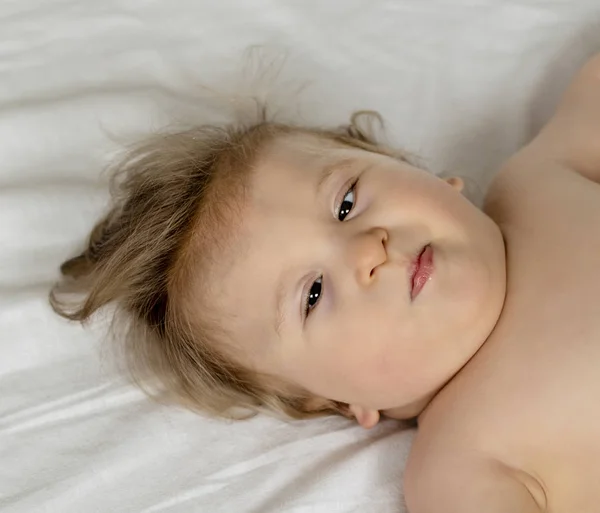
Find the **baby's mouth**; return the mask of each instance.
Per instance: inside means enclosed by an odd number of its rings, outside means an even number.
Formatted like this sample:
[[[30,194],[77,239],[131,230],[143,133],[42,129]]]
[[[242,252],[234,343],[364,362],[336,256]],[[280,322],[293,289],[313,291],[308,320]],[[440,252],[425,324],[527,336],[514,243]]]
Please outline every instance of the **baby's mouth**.
[[[433,260],[433,247],[429,244],[423,248],[414,261],[411,266],[411,300],[415,299],[430,279],[434,269]]]

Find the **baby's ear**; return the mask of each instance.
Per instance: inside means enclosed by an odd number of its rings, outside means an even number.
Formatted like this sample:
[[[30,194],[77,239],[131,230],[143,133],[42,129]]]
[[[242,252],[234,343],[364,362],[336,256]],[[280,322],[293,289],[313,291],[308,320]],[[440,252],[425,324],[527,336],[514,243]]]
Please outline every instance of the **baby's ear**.
[[[359,425],[366,429],[369,429],[375,426],[379,422],[380,416],[379,411],[362,407],[357,405],[349,405],[349,409],[352,414],[356,419]]]
[[[464,188],[464,180],[458,177],[448,177],[450,178],[445,178],[444,181],[445,181],[458,192],[462,192]]]

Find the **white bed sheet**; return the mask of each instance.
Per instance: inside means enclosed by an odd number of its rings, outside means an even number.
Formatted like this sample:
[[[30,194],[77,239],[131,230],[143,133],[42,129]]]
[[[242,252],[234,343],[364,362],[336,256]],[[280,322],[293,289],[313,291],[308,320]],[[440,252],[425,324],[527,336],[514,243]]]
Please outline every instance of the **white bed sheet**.
[[[173,121],[206,120],[194,97],[201,89],[195,82],[235,91],[241,52],[250,45],[263,44],[289,50],[290,59],[283,75],[290,85],[307,79],[312,83],[301,96],[301,116],[309,123],[341,123],[354,108],[375,108],[388,120],[388,140],[415,153],[435,172],[453,170],[473,178],[484,188],[497,165],[530,137],[548,114],[572,72],[600,46],[600,2],[596,0],[352,0],[338,1],[248,0],[108,0],[101,2],[66,0],[3,0],[0,4],[0,509],[3,513],[240,512],[267,513],[402,512],[402,471],[413,434],[388,421],[368,433],[339,418],[287,424],[261,417],[244,423],[226,423],[155,405],[117,376],[103,356],[101,328],[87,331],[59,319],[50,312],[45,296],[62,259],[73,254],[106,200],[105,179],[98,174],[120,139],[155,129]],[[275,94],[272,100],[293,115],[297,101]]]

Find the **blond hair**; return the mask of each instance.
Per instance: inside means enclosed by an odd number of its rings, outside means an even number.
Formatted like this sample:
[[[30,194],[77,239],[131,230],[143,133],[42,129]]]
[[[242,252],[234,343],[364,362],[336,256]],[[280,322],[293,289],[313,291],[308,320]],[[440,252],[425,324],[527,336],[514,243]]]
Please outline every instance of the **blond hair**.
[[[218,314],[207,307],[196,312],[192,328],[182,302],[192,273],[201,273],[215,247],[227,227],[236,198],[247,184],[248,171],[260,148],[278,136],[291,133],[308,133],[348,146],[402,158],[399,154],[379,145],[360,124],[373,118],[374,113],[358,112],[352,117],[349,125],[333,129],[309,129],[261,120],[249,125],[204,126],[166,135],[157,135],[134,147],[115,169],[111,184],[112,207],[91,231],[86,249],[79,255],[62,263],[61,270],[63,277],[50,292],[50,304],[58,314],[69,319],[84,322],[105,306],[113,306],[113,323],[133,378],[150,395],[171,400],[190,408],[219,416],[239,415],[240,410],[250,414],[262,410],[298,418],[327,413],[347,414],[346,405],[312,396],[304,391],[282,386],[235,363],[222,351],[224,331],[219,326]]]

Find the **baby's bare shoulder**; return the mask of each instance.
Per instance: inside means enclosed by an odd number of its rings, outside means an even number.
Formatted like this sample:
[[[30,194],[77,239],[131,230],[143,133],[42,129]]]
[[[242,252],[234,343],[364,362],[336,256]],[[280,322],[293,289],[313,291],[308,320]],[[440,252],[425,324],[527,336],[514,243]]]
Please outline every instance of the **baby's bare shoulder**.
[[[598,142],[600,138],[600,53],[586,63],[574,77],[564,93],[553,116],[535,139],[533,146],[539,146],[539,150],[552,159],[557,160],[589,179],[596,182],[600,181],[600,146]]]
[[[537,145],[524,148],[505,163],[493,180],[487,192],[483,209],[504,230],[516,229],[518,230],[545,229],[549,215],[555,216],[560,210],[571,211],[577,207],[578,196],[591,194],[598,186],[559,159],[550,159],[544,147]]]
[[[553,209],[567,204],[552,201],[556,196],[557,190],[571,191],[572,185],[586,181],[600,183],[600,96],[600,53],[587,62],[573,78],[563,95],[550,119],[533,140],[510,158],[499,170],[489,191],[486,209],[504,216],[522,208],[525,201],[535,210],[526,215],[536,214],[553,203]]]
[[[510,467],[504,463],[472,448],[468,450],[453,443],[452,437],[437,436],[431,437],[431,433],[420,433],[417,437],[405,473],[404,485],[405,499],[410,513],[430,512],[461,513],[477,512],[502,513],[509,511],[517,511],[525,513],[541,512],[545,506],[543,493],[539,493],[538,484],[532,477],[521,471]]]
[[[573,78],[560,100],[552,116],[532,141],[510,158],[498,173],[496,182],[502,184],[507,181],[518,187],[543,187],[544,183],[564,176],[564,171],[577,174],[593,182],[600,182],[600,96],[600,53],[587,62]]]

